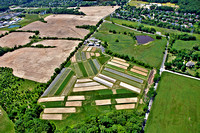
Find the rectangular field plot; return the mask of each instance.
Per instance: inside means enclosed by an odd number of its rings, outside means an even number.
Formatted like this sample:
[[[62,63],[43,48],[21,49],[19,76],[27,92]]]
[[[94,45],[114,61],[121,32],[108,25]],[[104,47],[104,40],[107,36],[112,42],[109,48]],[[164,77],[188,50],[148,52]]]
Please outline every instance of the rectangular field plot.
[[[132,93],[134,92],[127,89],[118,89],[116,90],[117,94],[127,94]]]
[[[91,57],[89,52],[86,52],[86,58],[89,59],[91,58],[89,57]]]
[[[88,83],[83,83],[75,84],[74,88],[75,87],[81,87],[94,86],[101,85],[99,83],[95,82],[86,82]]]
[[[137,73],[131,71],[127,71],[127,75],[128,74],[132,76],[145,80],[147,80],[148,77]]]
[[[91,56],[95,56],[95,53],[91,53],[90,52]]]
[[[73,76],[70,80],[67,85],[64,89],[61,95],[63,96],[67,96],[71,89],[75,83],[77,78],[76,76]]]
[[[67,101],[65,105],[67,107],[71,106],[74,107],[78,107],[82,106],[82,101]]]
[[[42,114],[42,119],[45,120],[62,120],[63,118],[62,114]]]
[[[106,64],[105,67],[107,67],[121,72],[125,73],[125,69],[115,66],[114,65]]]
[[[111,99],[107,99],[103,100],[95,100],[96,105],[110,105],[111,103]]]
[[[135,92],[140,93],[141,91],[141,89],[135,87],[125,83],[121,82],[120,81],[120,86],[124,87]]]
[[[141,83],[145,82],[141,79],[139,79],[135,77],[131,76],[121,72],[108,68],[103,69],[105,70],[115,74],[126,78],[137,82]]]
[[[140,71],[136,69],[133,69],[133,67],[130,71],[140,74],[144,76],[147,76],[147,73]]]
[[[116,79],[114,79],[105,75],[101,74],[99,74],[98,77],[99,77],[106,80],[111,82],[114,83],[116,82]]]
[[[64,88],[67,84],[74,74],[73,70],[72,72],[71,70],[70,72],[64,80],[56,92],[55,95],[59,95],[63,90]]]
[[[95,47],[93,47],[91,51],[91,52],[95,52],[97,48]]]
[[[98,57],[100,56],[100,53],[97,53],[95,54],[97,58]]]
[[[104,71],[101,73],[107,76],[111,77],[119,81],[121,81],[129,84],[139,88],[143,88],[144,85],[134,81],[128,79],[120,76],[107,71]]]
[[[121,62],[125,62],[127,61],[122,59],[115,57],[112,58]]]
[[[128,109],[134,109],[135,108],[135,104],[124,104],[120,105],[115,105],[115,107],[117,110]]]
[[[93,59],[93,61],[97,69],[100,70],[100,66],[97,60],[95,59]]]
[[[133,68],[144,72],[147,73],[148,73],[148,70],[144,68],[136,66],[133,66]]]
[[[65,79],[71,71],[71,69],[65,69],[63,72],[62,70],[60,75],[56,77],[55,82],[53,81],[51,85],[48,87],[46,91],[48,91],[49,87],[51,88],[53,88],[49,91],[48,96],[53,96],[61,85]]]
[[[79,62],[78,64],[81,71],[84,77],[88,77],[88,75],[82,62]]]
[[[99,72],[98,71],[94,64],[93,65],[93,61],[91,60],[89,60],[89,63],[95,75]]]
[[[134,98],[123,98],[115,99],[118,104],[123,103],[137,103],[138,99],[137,97],[132,97]]]
[[[57,97],[53,97],[41,98],[37,101],[40,103],[42,102],[46,102],[59,101],[64,101],[65,97],[66,96],[59,96]]]
[[[113,85],[114,84],[110,82],[98,77],[94,77],[93,80],[94,80],[109,87],[112,87]]]
[[[75,88],[74,87],[73,92],[78,92],[91,91],[101,90],[108,89],[107,87],[100,85],[99,86],[95,86],[85,87],[81,87]]]
[[[44,113],[53,113],[51,114],[57,113],[55,114],[60,113],[75,113],[76,112],[76,108],[72,107],[70,108],[46,108],[44,109]]]
[[[81,95],[77,96],[68,96],[67,100],[70,101],[81,100],[85,100],[85,96],[79,96]]]
[[[93,47],[88,47],[87,51],[89,51],[87,52],[91,51]]]
[[[123,69],[127,69],[127,67],[114,62],[110,62],[110,61],[106,64],[109,64]]]
[[[88,48],[88,46],[85,46],[82,51],[86,51]]]
[[[85,52],[81,52],[83,62],[84,61],[86,60],[86,53]]]
[[[83,75],[79,67],[78,63],[75,63],[74,66],[75,71],[78,78],[83,77]]]
[[[82,53],[78,52],[74,55],[76,55],[76,59],[79,63],[81,60],[81,54]]]
[[[86,70],[89,76],[93,76],[94,74],[92,70],[91,66],[90,66],[88,61],[84,61],[83,63],[85,68],[86,68]]]
[[[75,83],[80,83],[89,82],[93,81],[93,80],[86,78],[88,79],[77,79],[77,82]]]
[[[74,63],[76,62],[76,56],[75,55],[71,58],[71,62]]]
[[[124,66],[129,67],[129,64],[124,62],[119,61],[114,59],[112,59],[111,62],[114,62],[120,64]]]

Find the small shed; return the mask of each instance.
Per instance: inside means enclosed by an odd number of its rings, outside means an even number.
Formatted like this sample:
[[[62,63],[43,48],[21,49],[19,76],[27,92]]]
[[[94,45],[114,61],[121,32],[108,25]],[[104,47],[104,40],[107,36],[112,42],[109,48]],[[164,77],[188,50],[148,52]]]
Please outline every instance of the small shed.
[[[194,62],[190,61],[186,63],[186,66],[188,67],[192,67],[196,64]]]

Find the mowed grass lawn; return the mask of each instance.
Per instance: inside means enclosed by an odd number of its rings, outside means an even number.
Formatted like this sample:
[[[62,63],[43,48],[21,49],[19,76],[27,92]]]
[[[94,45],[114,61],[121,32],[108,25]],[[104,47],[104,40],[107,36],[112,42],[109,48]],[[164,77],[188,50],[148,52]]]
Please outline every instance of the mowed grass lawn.
[[[13,123],[9,118],[7,115],[7,113],[3,110],[1,106],[0,105],[0,109],[2,114],[0,116],[0,132],[3,133],[14,133],[15,132],[14,128],[14,124]]]
[[[125,54],[129,56],[129,57],[133,57],[137,60],[141,61],[154,67],[159,68],[162,62],[163,53],[165,48],[166,43],[167,45],[167,40],[164,38],[160,40],[156,40],[152,42],[151,42],[147,45],[140,45],[136,46],[136,41],[131,37],[127,35],[121,34],[115,34],[109,33],[109,30],[113,30],[114,27],[117,32],[121,31],[119,32],[123,33],[124,31],[129,32],[134,32],[127,29],[113,24],[108,23],[104,23],[106,24],[103,24],[99,31],[100,32],[95,33],[94,36],[95,37],[103,41],[107,41],[108,43],[108,49],[109,49],[115,53],[121,54]],[[140,35],[138,34],[145,35],[137,32],[134,33],[138,35]],[[118,38],[119,42],[115,42]],[[150,36],[155,38],[155,36],[153,35]]]
[[[192,48],[197,45],[200,46],[200,40],[194,41],[190,41],[176,40],[174,44],[173,43],[173,48],[177,49],[178,50],[186,49],[190,50],[194,49]]]
[[[158,93],[155,99],[148,119],[147,124],[145,129],[146,133],[199,133],[200,131],[200,81],[198,80],[188,78],[181,76],[175,75],[170,73],[164,72],[161,77],[161,81],[159,84],[157,93]]]

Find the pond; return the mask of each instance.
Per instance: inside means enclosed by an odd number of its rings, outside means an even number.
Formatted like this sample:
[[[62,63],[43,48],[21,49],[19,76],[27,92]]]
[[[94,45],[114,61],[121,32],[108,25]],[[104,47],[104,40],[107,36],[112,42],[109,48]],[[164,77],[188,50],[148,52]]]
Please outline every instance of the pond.
[[[20,25],[11,25],[7,28],[11,28],[20,27]]]
[[[146,36],[142,35],[140,36],[136,36],[136,41],[137,39],[138,44],[143,44],[147,43],[151,41],[154,41],[154,39],[149,36]]]

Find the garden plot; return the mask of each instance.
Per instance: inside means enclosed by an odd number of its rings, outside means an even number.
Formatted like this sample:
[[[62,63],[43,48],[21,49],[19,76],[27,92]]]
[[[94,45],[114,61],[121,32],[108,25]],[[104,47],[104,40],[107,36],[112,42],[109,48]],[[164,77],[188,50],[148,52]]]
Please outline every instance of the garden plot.
[[[96,75],[98,72],[97,68],[94,66],[96,65],[94,65],[92,60],[89,60],[89,63],[92,69],[94,74]]]
[[[138,99],[137,97],[132,97],[134,98],[123,98],[115,99],[117,103],[117,104],[124,103],[137,103]]]
[[[86,58],[89,59],[91,58],[89,57],[91,57],[89,52],[86,52]]]
[[[99,74],[98,77],[99,77],[106,80],[111,82],[114,83],[116,82],[116,79],[112,78],[102,74]]]
[[[64,89],[61,95],[63,96],[67,96],[71,89],[75,83],[77,78],[76,76],[73,76],[70,81],[69,81],[67,85]]]
[[[144,68],[136,66],[133,66],[133,69],[135,69],[148,73],[148,70]]]
[[[30,42],[31,38],[30,40],[29,37],[34,35],[34,33],[22,32],[13,32],[1,38],[0,39],[0,46],[2,47],[6,47],[13,48],[15,46],[24,45]]]
[[[114,59],[111,60],[111,61],[125,66],[128,67],[129,67],[129,64],[124,62],[119,61]]]
[[[86,60],[86,56],[85,52],[81,52],[83,62],[84,61]]]
[[[76,54],[76,59],[79,63],[81,60],[81,54],[82,53],[78,52]]]
[[[88,47],[87,52],[90,52],[91,51],[93,47]]]
[[[91,51],[91,52],[95,52],[97,48],[95,47],[93,47]]]
[[[91,66],[90,66],[88,61],[84,61],[83,63],[85,68],[86,68],[86,70],[89,76],[93,76],[94,74],[92,70]]]
[[[140,71],[136,69],[133,69],[133,67],[130,71],[140,74],[144,76],[147,76],[148,74],[144,72]]]
[[[71,106],[74,107],[78,107],[82,106],[82,101],[67,101],[65,105],[67,107]]]
[[[101,90],[108,89],[108,88],[102,85],[98,85],[100,86],[96,86],[82,87],[78,87],[73,89],[73,92],[78,92],[91,91]]]
[[[85,96],[84,96],[78,95],[80,96],[68,96],[67,99],[69,101],[81,100],[85,100]]]
[[[96,86],[101,85],[99,83],[95,82],[88,82],[86,83],[77,83],[79,84],[76,83],[74,87],[76,88],[77,87],[85,87],[92,86]]]
[[[93,61],[97,69],[100,70],[100,66],[97,60],[95,59],[93,59]]]
[[[95,54],[97,58],[98,57],[100,56],[100,53],[97,53]]]
[[[126,78],[140,83],[141,83],[145,82],[141,79],[136,78],[121,72],[108,68],[103,69],[105,70],[118,75]]]
[[[135,104],[124,104],[120,105],[115,105],[115,107],[117,110],[128,109],[134,109],[135,108]]]
[[[64,101],[65,100],[65,96],[59,96],[57,97],[51,97],[41,98],[37,101],[40,103],[43,102],[47,102],[60,101]]]
[[[95,77],[92,79],[100,83],[112,88],[113,85],[114,84],[103,79],[98,77]]]
[[[90,79],[77,79],[76,83],[80,83],[89,82],[93,81]]]
[[[74,67],[76,74],[78,78],[83,77],[82,73],[79,67],[78,63],[74,63]]]
[[[125,83],[121,82],[120,81],[120,86],[124,87],[135,92],[140,93],[141,91],[141,89],[135,87]]]
[[[103,100],[95,100],[96,105],[110,105],[111,103],[111,99],[107,99]]]
[[[63,119],[63,115],[61,114],[42,114],[42,119],[45,120],[62,120]]]
[[[114,60],[117,60],[121,62],[125,62],[127,61],[116,57],[113,57]]]
[[[44,113],[50,113],[54,114],[55,112],[55,114],[62,113],[75,113],[76,112],[76,108],[72,107],[70,108],[46,108],[44,109]]]
[[[85,46],[82,51],[86,51],[88,48],[88,46]]]
[[[91,56],[95,56],[95,53],[91,53]]]
[[[108,61],[110,62],[106,63],[109,64],[123,69],[127,69],[127,67],[113,62]]]
[[[88,77],[88,75],[86,70],[82,62],[79,62],[78,64],[81,71],[83,75],[83,77]]]
[[[75,55],[71,58],[71,62],[74,63],[76,62],[76,56]]]

